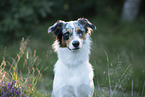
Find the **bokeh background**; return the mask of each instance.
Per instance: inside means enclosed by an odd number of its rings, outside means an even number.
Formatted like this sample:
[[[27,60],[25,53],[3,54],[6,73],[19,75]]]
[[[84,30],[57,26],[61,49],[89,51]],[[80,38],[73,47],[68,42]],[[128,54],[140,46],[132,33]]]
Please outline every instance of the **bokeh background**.
[[[27,45],[24,51],[27,55],[24,54],[20,61],[17,69],[18,75],[21,73],[26,76],[28,72],[28,67],[36,67],[40,70],[42,77],[37,81],[36,90],[38,92],[40,92],[39,96],[44,96],[49,97],[51,93],[52,88],[53,74],[53,67],[57,59],[57,54],[52,50],[52,45],[55,40],[52,33],[48,35],[47,31],[48,27],[54,24],[58,20],[62,20],[66,21],[75,20],[82,17],[86,18],[96,26],[97,30],[91,33],[93,43],[91,51],[90,62],[93,66],[94,70],[94,81],[96,89],[95,90],[94,97],[144,97],[145,95],[145,5],[145,0],[2,0],[0,3],[0,60],[2,63],[5,58],[7,63],[12,63],[15,61],[12,59],[17,59],[18,53],[22,48],[22,43]],[[28,62],[24,65],[25,61],[30,58],[28,58],[28,52],[32,57],[34,53],[38,55],[37,62],[34,62],[33,58]],[[9,72],[12,64],[8,64],[5,69]],[[23,39],[26,40],[30,40],[24,43]],[[25,87],[29,90],[31,88]],[[33,60],[33,66],[31,65],[32,63]]]

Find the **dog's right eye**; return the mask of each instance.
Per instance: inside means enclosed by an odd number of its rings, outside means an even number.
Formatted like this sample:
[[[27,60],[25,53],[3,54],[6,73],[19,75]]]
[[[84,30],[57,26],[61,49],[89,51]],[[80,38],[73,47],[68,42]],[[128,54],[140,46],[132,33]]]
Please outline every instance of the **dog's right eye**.
[[[69,36],[69,32],[66,32],[63,36],[63,37],[64,40],[68,40],[70,35]]]

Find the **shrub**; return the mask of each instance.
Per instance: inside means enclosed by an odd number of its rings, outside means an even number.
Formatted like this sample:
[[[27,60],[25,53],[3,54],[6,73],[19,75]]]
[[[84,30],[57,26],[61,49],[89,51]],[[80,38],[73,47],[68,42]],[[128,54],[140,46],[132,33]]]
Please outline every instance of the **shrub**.
[[[14,40],[20,39],[20,38],[31,34],[31,27],[34,23],[38,23],[40,19],[38,18],[46,18],[46,17],[51,10],[50,9],[51,4],[53,4],[49,2],[51,1],[44,0],[40,2],[39,0],[32,1],[28,0],[6,0],[2,2],[1,1],[0,7],[1,11],[0,18],[1,23],[0,21],[0,39],[1,43],[5,43],[10,42]]]

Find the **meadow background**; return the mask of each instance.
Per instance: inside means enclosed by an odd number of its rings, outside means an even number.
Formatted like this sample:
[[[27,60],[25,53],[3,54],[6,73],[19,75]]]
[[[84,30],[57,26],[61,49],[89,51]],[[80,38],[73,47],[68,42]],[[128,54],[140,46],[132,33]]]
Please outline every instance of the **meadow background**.
[[[145,2],[144,0],[140,0],[136,17],[132,20],[124,19],[122,17],[124,3],[130,0],[69,0],[37,0],[33,1],[27,0],[3,0],[0,4],[0,63],[0,96],[4,97],[3,94],[8,95],[19,96],[19,94],[23,97],[27,96],[36,97],[50,97],[52,89],[53,79],[53,67],[57,59],[57,54],[52,50],[52,45],[55,40],[52,33],[48,35],[47,31],[48,27],[54,24],[58,20],[66,20],[64,21],[75,20],[81,17],[85,17],[97,27],[97,30],[92,32],[91,35],[93,43],[91,51],[90,62],[93,66],[94,70],[94,78],[95,88],[94,97],[145,97],[145,6],[144,8]],[[20,90],[20,93],[14,92],[16,91],[11,92],[15,87],[17,91]],[[8,90],[10,84],[11,86],[10,90]],[[6,88],[4,91],[4,87]]]

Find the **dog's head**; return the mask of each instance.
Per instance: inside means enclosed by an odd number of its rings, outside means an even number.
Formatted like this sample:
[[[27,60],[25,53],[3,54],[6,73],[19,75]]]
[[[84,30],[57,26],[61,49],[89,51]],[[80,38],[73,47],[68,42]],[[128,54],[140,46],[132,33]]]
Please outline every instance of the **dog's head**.
[[[83,42],[85,39],[86,41],[86,34],[90,33],[90,30],[95,30],[96,28],[95,26],[86,19],[85,18],[81,18],[76,21],[65,22],[60,20],[50,27],[49,26],[48,33],[53,32],[56,37],[57,41],[58,40],[60,47],[66,47],[70,50],[77,50],[82,48]]]

